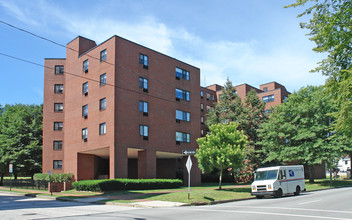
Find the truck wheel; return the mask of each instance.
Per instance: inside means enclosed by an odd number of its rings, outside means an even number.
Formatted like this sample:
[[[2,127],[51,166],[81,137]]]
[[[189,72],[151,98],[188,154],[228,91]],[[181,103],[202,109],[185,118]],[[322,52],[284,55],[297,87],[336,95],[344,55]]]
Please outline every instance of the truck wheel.
[[[295,190],[294,195],[299,195],[301,190],[300,191],[300,186],[297,186],[296,188],[296,192]]]
[[[283,194],[282,189],[278,189],[277,193],[276,193],[275,197],[278,198],[282,197]]]
[[[258,195],[255,197],[258,199],[263,199],[264,196]]]

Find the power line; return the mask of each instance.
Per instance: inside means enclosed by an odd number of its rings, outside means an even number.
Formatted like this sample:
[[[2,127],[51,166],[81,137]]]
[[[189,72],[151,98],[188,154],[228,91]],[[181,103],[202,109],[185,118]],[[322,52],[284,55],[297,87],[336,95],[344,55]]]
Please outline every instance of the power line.
[[[79,51],[78,51],[73,48],[68,47],[60,43],[54,41],[42,36],[36,34],[32,32],[16,26],[4,21],[0,20],[0,23],[2,23],[10,27],[18,30],[24,32],[33,36],[49,42],[61,47],[63,47],[70,50],[76,52],[79,56]],[[158,79],[148,76],[148,78],[152,80],[161,83],[159,84],[164,84],[174,88],[175,86],[169,83],[161,81]],[[98,60],[102,62],[104,62],[113,66],[115,66],[115,64],[105,61],[101,61],[100,58],[97,58],[88,54],[88,53],[83,54],[93,59]],[[122,66],[119,66],[125,70],[130,71],[129,69]],[[26,62],[28,61],[23,61]]]
[[[54,68],[37,63],[27,60],[17,57],[13,56],[0,52],[0,55],[10,58],[20,61],[45,68],[47,68],[55,71],[55,68]],[[198,109],[201,107],[192,105],[191,104],[187,105],[184,103],[178,102],[163,98],[155,96],[149,94],[146,96],[150,97],[173,103],[182,104],[182,105]],[[98,80],[87,77],[65,71],[63,72],[69,75],[87,80],[99,83],[100,85],[100,81]],[[142,95],[147,95],[143,92],[141,92],[125,88],[112,84],[107,83],[104,85],[110,86],[123,90],[130,92],[136,93]]]

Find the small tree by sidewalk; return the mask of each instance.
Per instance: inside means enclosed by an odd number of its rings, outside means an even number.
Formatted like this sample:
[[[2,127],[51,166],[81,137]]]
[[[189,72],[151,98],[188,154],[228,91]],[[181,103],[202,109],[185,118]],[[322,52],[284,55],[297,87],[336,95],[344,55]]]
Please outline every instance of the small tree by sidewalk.
[[[239,123],[231,122],[227,124],[215,124],[210,126],[210,134],[206,135],[206,137],[198,138],[197,141],[199,145],[199,149],[197,151],[195,156],[198,160],[199,168],[205,173],[209,173],[215,169],[219,170],[219,188],[221,191],[222,178],[223,170],[227,168],[237,169],[241,166],[243,159],[244,155],[243,151],[247,143],[247,137],[242,133],[244,132],[237,129]]]

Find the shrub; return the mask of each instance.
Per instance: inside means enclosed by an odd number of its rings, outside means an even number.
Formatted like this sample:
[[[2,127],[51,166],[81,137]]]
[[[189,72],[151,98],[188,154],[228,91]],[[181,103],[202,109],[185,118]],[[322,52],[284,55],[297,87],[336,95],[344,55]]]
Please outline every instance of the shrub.
[[[183,185],[182,181],[177,179],[113,179],[111,180],[89,180],[77,181],[72,184],[74,188],[79,191],[106,191],[127,190],[136,190],[159,189],[163,189],[178,188]]]
[[[43,180],[47,181],[51,180],[53,182],[57,183],[70,182],[74,180],[74,175],[72,173],[68,173],[60,174],[53,173],[49,179],[49,175],[46,173],[36,173],[33,178],[37,181],[43,181]]]

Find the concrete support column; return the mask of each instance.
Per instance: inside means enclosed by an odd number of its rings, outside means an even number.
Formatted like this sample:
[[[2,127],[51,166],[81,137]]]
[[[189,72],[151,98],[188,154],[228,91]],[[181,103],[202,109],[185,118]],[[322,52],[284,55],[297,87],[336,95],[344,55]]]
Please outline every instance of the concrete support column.
[[[109,178],[111,179],[120,178],[127,178],[128,176],[128,161],[127,148],[123,146],[115,146],[114,148],[110,149],[110,174]]]
[[[191,186],[200,186],[201,184],[201,171],[198,166],[198,162],[196,157],[192,156],[191,155],[192,165],[190,177],[191,177]],[[186,163],[188,158],[188,156],[184,156],[182,159],[183,173],[183,182],[185,186],[188,186],[188,176],[189,178],[188,172],[186,167]]]
[[[149,150],[138,151],[138,178],[141,179],[147,179],[156,178],[156,151],[148,149]]]

